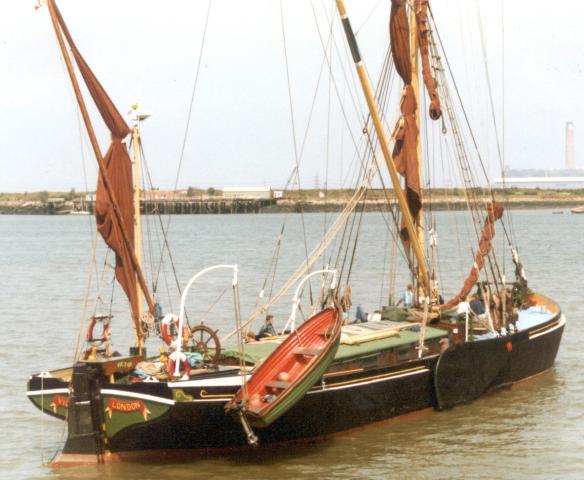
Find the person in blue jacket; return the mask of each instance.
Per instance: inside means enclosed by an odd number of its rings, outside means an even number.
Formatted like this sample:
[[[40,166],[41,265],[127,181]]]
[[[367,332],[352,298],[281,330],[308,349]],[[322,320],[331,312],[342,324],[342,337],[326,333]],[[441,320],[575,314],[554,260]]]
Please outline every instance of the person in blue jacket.
[[[413,286],[410,284],[408,284],[407,287],[399,301],[397,303],[398,306],[403,303],[404,307],[409,308],[413,307],[414,305],[414,295]]]
[[[257,336],[257,339],[262,339],[260,338],[271,336],[275,336],[276,334],[275,327],[274,329],[273,322],[273,315],[270,314],[266,316],[266,319],[264,324],[261,328]]]

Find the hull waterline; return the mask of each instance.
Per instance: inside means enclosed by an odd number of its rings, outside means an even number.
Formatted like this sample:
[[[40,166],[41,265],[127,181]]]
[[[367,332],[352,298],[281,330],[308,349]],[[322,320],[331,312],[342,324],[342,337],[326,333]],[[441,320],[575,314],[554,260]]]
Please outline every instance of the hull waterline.
[[[387,368],[341,373],[324,377],[293,407],[269,427],[255,430],[261,448],[270,448],[292,442],[311,442],[429,408],[440,409],[471,401],[491,391],[532,377],[552,368],[560,343],[565,323],[564,317],[559,312],[552,318],[531,328],[504,336],[455,346],[443,353]],[[55,467],[70,464],[107,462],[128,459],[159,459],[220,454],[247,448],[246,437],[239,422],[224,412],[224,405],[239,389],[237,376],[227,373],[209,379],[186,383],[180,388],[175,384],[141,384],[139,393],[132,386],[112,385],[100,387],[101,405],[105,405],[113,399],[135,406],[143,405],[150,414],[147,420],[124,426],[111,436],[107,433],[107,446],[100,455],[96,455],[96,442],[70,435],[72,418],[68,418],[70,434],[62,453],[55,461]],[[440,376],[448,371],[442,369],[455,354],[456,364],[484,362],[495,366],[477,377],[477,369],[457,369],[462,381],[440,383]],[[124,414],[115,411],[111,419],[105,412],[105,423]]]

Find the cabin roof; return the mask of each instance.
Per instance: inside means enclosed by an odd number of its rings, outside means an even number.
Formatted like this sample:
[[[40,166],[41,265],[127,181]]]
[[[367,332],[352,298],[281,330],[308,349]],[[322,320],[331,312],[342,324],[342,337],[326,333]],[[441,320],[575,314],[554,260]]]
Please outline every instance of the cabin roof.
[[[397,347],[415,344],[419,342],[419,332],[410,330],[401,330],[398,335],[388,337],[381,339],[365,341],[359,344],[350,345],[342,344],[339,347],[334,361],[344,361],[352,358],[377,352]],[[267,358],[277,347],[281,343],[281,339],[277,341],[263,341],[244,345],[244,358],[246,362],[256,363],[261,360]],[[425,338],[429,340],[444,337],[448,335],[446,331],[427,326]],[[224,351],[225,357],[230,357],[241,358],[237,349],[229,349]]]

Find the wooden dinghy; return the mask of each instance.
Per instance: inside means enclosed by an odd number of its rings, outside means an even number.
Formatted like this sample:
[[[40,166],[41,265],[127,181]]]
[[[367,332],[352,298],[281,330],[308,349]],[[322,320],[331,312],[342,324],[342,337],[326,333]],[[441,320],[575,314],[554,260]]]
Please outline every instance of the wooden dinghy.
[[[255,371],[248,382],[240,389],[232,400],[226,404],[226,412],[231,413],[242,412],[251,426],[260,427],[267,427],[295,405],[320,378],[331,364],[339,347],[342,319],[338,309],[326,309],[311,318],[289,336]]]

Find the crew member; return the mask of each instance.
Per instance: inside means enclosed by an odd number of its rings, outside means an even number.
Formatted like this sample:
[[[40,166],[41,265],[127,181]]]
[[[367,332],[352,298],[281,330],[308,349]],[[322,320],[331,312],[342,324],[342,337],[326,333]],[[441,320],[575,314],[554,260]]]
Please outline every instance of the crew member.
[[[264,337],[272,336],[276,335],[275,327],[274,329],[273,322],[273,315],[270,314],[266,316],[266,319],[264,324],[261,328],[257,336],[258,340]]]

